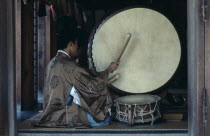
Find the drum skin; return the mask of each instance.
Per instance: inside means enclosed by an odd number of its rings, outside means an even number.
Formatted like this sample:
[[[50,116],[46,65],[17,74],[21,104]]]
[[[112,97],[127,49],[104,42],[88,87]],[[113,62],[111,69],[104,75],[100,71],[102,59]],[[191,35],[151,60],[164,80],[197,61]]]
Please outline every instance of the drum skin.
[[[88,54],[89,58],[89,64],[94,66],[91,68],[99,72],[104,70],[108,67],[110,63],[116,61],[119,56],[122,49],[128,36],[128,32],[132,34],[132,36],[125,51],[121,57],[120,64],[117,70],[109,75],[111,77],[116,74],[120,74],[120,78],[112,84],[116,88],[124,91],[130,93],[145,93],[153,91],[161,87],[169,81],[175,72],[179,64],[181,55],[181,50],[179,38],[177,33],[174,27],[168,19],[164,16],[156,11],[150,9],[144,8],[132,8],[120,12],[109,17],[102,22],[95,31],[89,44]]]
[[[128,95],[123,97],[117,98],[117,99],[116,101],[120,104],[133,104],[144,105],[150,103],[155,103],[160,100],[160,97],[156,95],[150,95],[142,94],[140,95]]]

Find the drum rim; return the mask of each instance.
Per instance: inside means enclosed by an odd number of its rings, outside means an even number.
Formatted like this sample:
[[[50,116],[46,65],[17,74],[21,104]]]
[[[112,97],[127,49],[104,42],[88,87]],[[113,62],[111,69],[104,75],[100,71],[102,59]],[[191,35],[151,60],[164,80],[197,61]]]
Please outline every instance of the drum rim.
[[[157,95],[143,94],[139,94],[135,95],[127,95],[122,97],[118,97],[118,98],[114,100],[115,102],[116,103],[124,105],[142,105],[155,103],[160,101],[161,99],[161,97]],[[138,103],[130,104],[124,102],[120,102],[117,100],[122,99],[126,97],[128,97],[132,96],[130,97],[135,96],[139,96],[137,95],[142,96],[150,96],[155,98],[155,100],[149,103],[139,104]]]
[[[117,14],[126,10],[128,10],[136,8],[143,8],[156,11],[156,12],[161,13],[153,9],[146,7],[140,6],[136,5],[138,6],[129,6],[125,8],[119,9],[110,13],[109,13],[102,18],[94,27],[91,31],[88,42],[87,57],[88,55],[88,65],[90,70],[95,74],[96,74],[97,70],[96,72],[96,68],[93,61],[92,47],[95,34],[99,27],[105,23],[105,21]],[[131,93],[132,92],[128,92],[121,90],[122,91],[127,93]],[[164,15],[163,15],[163,16],[167,17]],[[174,26],[173,23],[172,25]]]
[[[91,70],[94,75],[97,75],[97,73],[95,65],[93,59],[92,48],[93,42],[96,32],[101,25],[104,25],[102,24],[106,22],[105,21],[117,14],[126,10],[128,10],[136,8],[142,8],[152,10],[157,12],[161,14],[169,20],[176,31],[177,31],[175,26],[172,21],[168,18],[162,13],[156,9],[154,9],[142,6],[136,5],[134,6],[130,6],[113,11],[109,13],[103,17],[102,18],[93,28],[91,31],[88,42],[87,54],[88,58],[88,66],[90,70]],[[110,84],[109,86],[112,88],[117,90],[123,93],[124,94],[141,94],[154,92],[161,89],[162,87],[163,89],[165,85],[166,86],[172,81],[178,70],[179,69],[182,56],[182,52],[181,50],[180,55],[179,62],[175,71],[172,75],[170,79],[167,81],[161,86],[160,86],[154,90],[153,90],[146,92],[141,93],[141,92],[136,93],[134,92],[129,92],[122,90],[118,88],[113,85]],[[181,45],[180,36],[178,32],[177,33],[180,43],[180,47]],[[182,50],[181,46],[180,49]]]

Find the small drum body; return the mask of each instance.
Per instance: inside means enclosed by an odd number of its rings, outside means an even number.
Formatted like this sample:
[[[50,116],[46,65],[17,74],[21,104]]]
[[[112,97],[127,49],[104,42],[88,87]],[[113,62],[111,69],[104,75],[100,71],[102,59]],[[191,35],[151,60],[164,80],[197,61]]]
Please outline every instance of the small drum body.
[[[116,114],[116,119],[120,121],[125,122],[131,125],[135,123],[140,123],[151,122],[152,125],[154,121],[161,117],[161,115],[159,109],[159,103],[161,98],[159,96],[155,95],[131,95],[127,96],[121,97],[115,100],[116,109],[117,115]]]

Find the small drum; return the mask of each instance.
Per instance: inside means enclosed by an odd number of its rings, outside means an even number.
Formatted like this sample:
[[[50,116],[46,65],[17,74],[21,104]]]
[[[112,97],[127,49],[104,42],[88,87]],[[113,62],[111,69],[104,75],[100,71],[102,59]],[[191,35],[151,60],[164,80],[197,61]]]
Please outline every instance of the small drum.
[[[159,103],[161,98],[159,96],[155,95],[131,95],[127,96],[121,97],[115,100],[116,112],[117,112],[116,119],[120,121],[128,123],[130,125],[134,124],[135,123],[140,123],[151,122],[152,125],[154,121],[161,117],[161,115],[159,109]]]

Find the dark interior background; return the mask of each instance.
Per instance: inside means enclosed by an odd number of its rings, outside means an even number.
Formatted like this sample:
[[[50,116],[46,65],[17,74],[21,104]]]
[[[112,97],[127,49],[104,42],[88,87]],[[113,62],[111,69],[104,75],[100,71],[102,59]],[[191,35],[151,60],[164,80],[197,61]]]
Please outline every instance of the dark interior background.
[[[38,5],[37,13],[38,17],[46,15],[45,10],[41,9],[45,5],[49,6],[53,5],[54,12],[50,12],[50,50],[50,58],[53,58],[56,54],[57,50],[56,45],[56,19],[60,16],[66,15],[70,15],[75,17],[79,25],[86,33],[88,39],[91,33],[91,32],[97,25],[99,23],[109,15],[114,12],[124,9],[132,7],[143,7],[152,9],[157,11],[164,15],[169,19],[176,29],[179,36],[181,45],[182,53],[180,64],[174,76],[164,87],[159,89],[160,91],[172,89],[181,89],[182,93],[181,94],[187,95],[187,0],[99,0],[40,0]],[[33,8],[34,4],[34,0],[28,0],[27,5],[22,2],[21,11],[21,23],[22,21],[21,28],[22,33],[21,40],[22,47],[21,48],[22,53],[21,56],[21,67],[22,65],[21,74],[22,81],[21,84],[22,88],[21,93],[21,110],[32,110],[40,108],[37,94],[38,92],[36,79],[39,78],[43,81],[43,77],[34,77],[34,62],[39,58],[34,58],[34,52],[37,52],[34,49],[34,42],[37,42],[34,36],[34,32],[35,32],[33,16],[34,12]],[[80,62],[84,67],[88,67],[86,51],[81,58]],[[42,90],[44,85],[42,83],[39,89]],[[125,94],[119,94],[120,96]],[[118,92],[113,92],[116,94]],[[180,94],[175,94],[176,96]],[[87,50],[87,44],[86,47]]]

